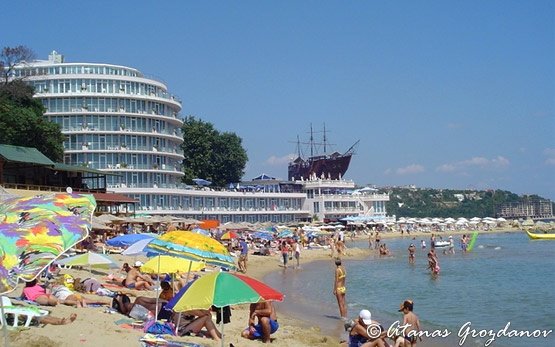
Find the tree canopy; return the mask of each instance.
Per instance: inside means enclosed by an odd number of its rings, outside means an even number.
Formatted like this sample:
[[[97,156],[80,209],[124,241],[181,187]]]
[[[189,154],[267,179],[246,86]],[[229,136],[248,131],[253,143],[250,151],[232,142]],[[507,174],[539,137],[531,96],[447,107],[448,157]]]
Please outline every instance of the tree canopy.
[[[504,204],[512,202],[518,202],[524,199],[509,191],[499,190],[478,191],[442,189],[421,189],[399,188],[382,188],[379,192],[388,193],[391,199],[386,204],[387,214],[399,217],[413,217],[417,218],[430,217],[454,217],[452,218],[464,217],[468,218],[477,217],[483,218],[488,217],[496,217],[497,209]],[[537,196],[528,196],[528,198],[541,198]],[[456,197],[463,197],[462,201]]]
[[[211,181],[213,185],[222,187],[226,186],[230,183],[239,182],[244,174],[244,169],[248,160],[246,151],[242,146],[242,139],[234,133],[228,132],[221,133],[215,129],[213,124],[197,119],[193,116],[190,116],[185,119],[182,127],[184,139],[182,146],[185,158],[183,162],[185,176],[184,182],[191,184],[195,178],[201,178]]]
[[[44,117],[44,107],[40,101],[33,98],[34,90],[22,80],[8,79],[9,75],[8,71],[21,59],[32,57],[30,51],[19,46],[14,49],[4,48],[0,57],[0,69],[4,77],[0,83],[0,143],[19,146],[32,147],[37,149],[53,161],[61,162],[63,158],[63,145],[64,137],[58,124],[51,122]]]

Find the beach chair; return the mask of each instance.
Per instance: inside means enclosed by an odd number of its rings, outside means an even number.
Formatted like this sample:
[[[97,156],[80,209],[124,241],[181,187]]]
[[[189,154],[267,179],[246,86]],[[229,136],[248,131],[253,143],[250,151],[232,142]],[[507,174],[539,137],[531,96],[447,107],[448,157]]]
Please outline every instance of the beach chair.
[[[1,296],[2,301],[1,303],[3,307],[4,314],[0,316],[0,326],[5,325],[3,324],[9,325],[7,322],[7,318],[12,315],[13,321],[12,326],[16,329],[19,325],[19,321],[20,315],[25,321],[24,327],[29,327],[30,324],[33,318],[39,317],[43,317],[49,314],[49,312],[45,310],[34,307],[20,306],[14,306],[9,298],[5,296]]]

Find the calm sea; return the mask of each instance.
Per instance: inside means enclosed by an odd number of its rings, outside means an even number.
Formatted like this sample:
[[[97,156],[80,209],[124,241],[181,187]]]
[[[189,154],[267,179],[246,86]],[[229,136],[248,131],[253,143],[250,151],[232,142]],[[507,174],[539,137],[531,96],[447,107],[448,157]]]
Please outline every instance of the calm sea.
[[[408,297],[415,301],[414,311],[419,317],[424,329],[431,333],[435,330],[447,330],[451,334],[446,338],[427,339],[423,345],[446,346],[457,346],[466,328],[486,335],[491,330],[496,333],[510,323],[509,331],[555,330],[555,241],[530,240],[525,233],[479,234],[474,251],[464,254],[458,251],[455,255],[439,254],[441,273],[437,278],[432,278],[427,269],[426,255],[419,247],[421,238],[414,240],[407,238],[384,240],[393,253],[390,257],[372,257],[362,260],[344,260],[347,271],[347,299],[350,317],[355,317],[362,308],[370,309],[373,317],[387,327],[397,320],[402,319],[402,315],[397,311],[400,303]],[[343,333],[342,322],[337,318],[338,310],[335,298],[332,294],[334,266],[331,260],[307,264],[300,270],[289,269],[272,273],[265,278],[266,283],[285,292],[286,301],[277,305],[296,316],[321,327],[323,332],[340,337]],[[546,338],[512,338],[496,337],[490,346],[555,346],[555,331]],[[474,337],[468,334],[463,346],[484,346],[489,337]],[[409,265],[407,259],[407,248],[412,241],[418,248],[415,265]],[[348,247],[367,247],[367,243],[360,242],[356,244],[348,243]]]

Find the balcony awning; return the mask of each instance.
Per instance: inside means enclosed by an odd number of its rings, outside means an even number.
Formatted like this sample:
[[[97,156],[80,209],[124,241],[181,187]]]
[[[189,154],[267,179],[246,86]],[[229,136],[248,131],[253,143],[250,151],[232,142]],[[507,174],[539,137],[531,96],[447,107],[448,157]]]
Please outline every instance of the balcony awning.
[[[123,204],[124,203],[138,203],[138,201],[134,199],[122,194],[112,193],[93,193],[93,195],[97,202],[119,203]]]

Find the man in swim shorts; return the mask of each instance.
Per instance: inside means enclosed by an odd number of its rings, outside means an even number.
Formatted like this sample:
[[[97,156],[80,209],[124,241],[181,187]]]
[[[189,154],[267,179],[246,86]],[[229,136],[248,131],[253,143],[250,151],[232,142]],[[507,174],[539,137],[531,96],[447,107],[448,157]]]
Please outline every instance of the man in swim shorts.
[[[152,286],[154,283],[150,277],[145,275],[142,275],[139,270],[142,265],[143,265],[141,261],[136,261],[133,267],[128,267],[124,269],[127,271],[127,277],[123,280],[122,285],[130,289],[144,290],[144,289],[148,290],[152,289]]]
[[[270,336],[278,330],[279,326],[276,313],[273,304],[268,301],[264,301],[262,302],[250,304],[249,319],[249,326],[242,332],[241,336],[250,340],[260,339],[265,343],[270,342],[271,340]],[[255,325],[255,320],[257,318],[258,322]]]

